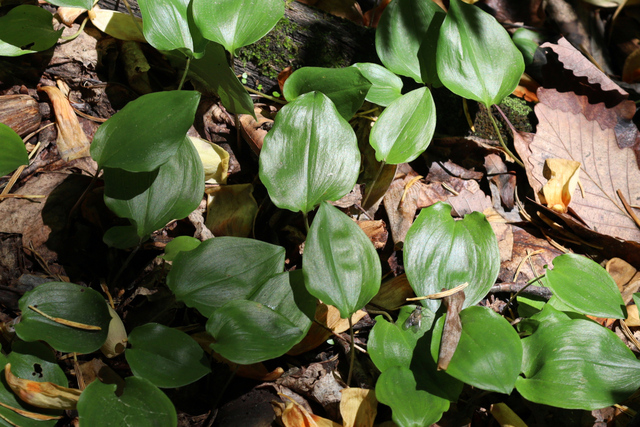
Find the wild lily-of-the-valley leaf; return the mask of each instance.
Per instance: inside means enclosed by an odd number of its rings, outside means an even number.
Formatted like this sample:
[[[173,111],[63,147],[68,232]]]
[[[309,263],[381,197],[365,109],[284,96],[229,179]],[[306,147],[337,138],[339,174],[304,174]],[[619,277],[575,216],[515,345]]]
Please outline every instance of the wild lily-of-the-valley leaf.
[[[370,137],[370,143],[375,150],[377,160],[392,164],[398,164],[413,161],[429,146],[435,129],[436,121],[436,115],[435,104],[428,88],[424,87],[408,93],[393,101],[382,113],[371,130]]]
[[[363,76],[359,69],[354,67],[340,68],[304,67],[292,73],[283,86],[283,94],[288,101],[292,101],[301,95],[314,91],[318,91],[329,97],[345,120],[349,120],[362,105],[372,84],[368,79]]]
[[[456,221],[450,216],[451,206],[439,202],[422,210],[409,230],[405,241],[404,250],[405,268],[408,280],[418,296],[430,295],[466,283],[470,284],[464,290],[466,298],[463,307],[475,305],[486,295],[498,276],[500,265],[500,256],[496,237],[489,223],[481,213],[475,212],[465,216],[463,220]],[[439,300],[425,301],[424,305],[435,311],[439,306]]]
[[[82,8],[88,10],[92,8],[94,1],[92,0],[45,0],[49,3],[61,7],[69,7]]]
[[[365,99],[370,102],[385,107],[402,95],[401,91],[403,86],[402,80],[396,75],[384,67],[373,63],[357,63],[352,66],[358,68],[364,77],[371,82],[371,86],[368,91]]]
[[[0,122],[0,150],[3,154],[0,158],[0,176],[6,175],[22,165],[28,165],[29,161],[27,151],[23,142],[19,135],[8,126]]]
[[[51,13],[39,7],[31,5],[20,5],[9,10],[8,13],[0,18],[0,56],[19,56],[45,50],[51,48],[56,42],[61,35],[63,30],[54,30],[52,26],[52,17]]]
[[[459,0],[452,0],[447,15],[440,29],[436,57],[437,73],[443,85],[459,96],[481,102],[488,106],[499,103],[515,89],[524,70],[523,56],[515,46],[506,30],[493,17],[476,6],[467,4]]]
[[[149,44],[161,51],[168,51],[178,49],[187,55],[194,57],[202,56],[208,41],[204,39],[193,21],[190,9],[191,0],[171,0],[159,2],[152,0],[139,0],[138,2],[143,20],[143,29],[145,38]]]
[[[207,0],[193,0],[192,7],[195,22],[205,38],[223,45],[228,52],[235,57],[237,49],[256,42],[269,32],[284,15],[284,3],[280,0],[239,0],[229,1]]]
[[[260,164],[259,177],[268,190],[270,198],[276,206],[293,211],[309,212],[322,201],[327,200],[335,201],[351,191],[357,180],[360,164],[360,156],[354,131],[347,121],[341,117],[331,100],[325,95],[319,92],[311,92],[301,96],[281,109],[276,118],[274,126],[264,139],[264,143],[259,160]]]
[[[169,91],[148,94],[128,103],[125,107],[98,128],[91,145],[91,155],[101,168],[117,168],[132,172],[151,172],[175,155],[185,139],[186,132],[193,123],[196,109],[200,99],[200,93],[193,91]]]
[[[339,309],[342,318],[348,318],[372,299],[379,291],[381,276],[381,268],[378,256],[369,238],[353,220],[325,201],[320,206],[308,233],[303,260],[303,270],[309,292],[322,301]]]

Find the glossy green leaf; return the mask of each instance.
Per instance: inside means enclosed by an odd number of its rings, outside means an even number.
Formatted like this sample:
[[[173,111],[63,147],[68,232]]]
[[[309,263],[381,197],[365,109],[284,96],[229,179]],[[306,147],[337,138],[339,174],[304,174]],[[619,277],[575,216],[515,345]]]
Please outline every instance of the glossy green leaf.
[[[182,252],[177,255],[167,279],[167,284],[179,301],[184,301],[187,306],[197,308],[204,316],[209,317],[215,310],[232,300],[249,298],[267,279],[284,270],[285,252],[284,248],[252,239],[232,237],[218,237],[205,241],[192,251]]]
[[[634,302],[636,305],[636,306],[640,307],[640,293],[634,293],[632,297]]]
[[[193,123],[200,96],[196,91],[170,91],[147,94],[129,103],[98,128],[91,145],[91,155],[101,168],[117,168],[132,172],[149,172],[155,170],[175,155],[185,139],[186,132]]]
[[[307,288],[310,293],[322,301],[339,309],[342,318],[348,318],[367,303],[379,292],[381,277],[381,267],[378,255],[371,241],[361,228],[350,218],[332,205],[324,202],[320,206],[308,233],[303,258],[303,267]]]
[[[143,242],[147,236],[140,237],[137,233],[137,227],[134,225],[129,225],[125,226],[114,226],[108,229],[103,236],[103,242],[110,247],[121,249],[133,248]]]
[[[372,86],[371,82],[363,76],[359,69],[354,67],[340,68],[304,67],[295,71],[286,81],[283,88],[283,93],[286,99],[291,102],[303,94],[315,91],[323,93],[333,102],[341,116],[346,120],[350,120],[362,105],[369,90]]]
[[[138,3],[143,20],[143,28],[144,36],[148,43],[158,50],[168,51],[178,49],[188,56],[199,56],[203,54],[207,43],[193,21],[190,6],[191,0],[167,0],[160,2],[153,0],[139,0]]]
[[[431,356],[432,330],[424,334],[417,342],[413,352],[413,356],[409,367],[413,373],[418,385],[418,389],[424,390],[431,394],[453,402],[457,401],[463,389],[464,383],[450,375],[446,371],[437,369],[437,361]]]
[[[544,42],[544,37],[539,32],[527,29],[528,28],[520,28],[515,31],[512,39],[514,43],[522,53],[524,61],[527,66],[533,62],[536,50],[537,50],[540,44]]]
[[[462,324],[462,331],[459,343],[447,369],[447,373],[461,381],[484,390],[510,394],[513,389],[522,364],[523,352],[519,336],[515,330],[508,321],[489,308],[476,306],[465,309],[460,312],[460,317]],[[441,342],[445,316],[441,316],[434,328],[431,350],[432,357],[437,360]]]
[[[165,250],[165,254],[161,258],[167,261],[174,261],[178,253],[192,250],[198,247],[201,243],[201,241],[193,237],[187,236],[178,236],[166,245]]]
[[[85,9],[90,10],[93,6],[94,0],[45,0],[49,3],[61,7],[72,7]]]
[[[370,144],[374,148],[377,161],[384,161],[389,164],[398,164],[413,161],[429,146],[435,130],[436,120],[435,103],[428,88],[422,87],[406,94],[392,102],[382,113],[371,130],[370,137]]]
[[[0,123],[0,152],[2,152],[2,156],[0,156],[0,176],[6,175],[13,171],[22,165],[28,165],[29,162],[28,155],[25,145],[20,136],[7,125]]]
[[[281,356],[303,339],[311,325],[315,310],[315,299],[305,291],[303,276],[299,270],[278,274],[264,284],[261,291],[252,296],[252,300],[232,300],[213,313],[206,325],[206,329],[217,341],[210,346],[220,355],[238,364],[251,364]]]
[[[418,308],[421,317],[418,325],[414,322],[407,323],[417,306],[403,306],[398,316],[396,323],[390,323],[381,316],[376,317],[376,322],[370,333],[367,349],[372,360],[378,369],[382,372],[394,366],[400,366],[409,367],[412,359],[414,350],[418,340],[430,329],[434,318],[434,313],[426,308]]]
[[[349,123],[340,116],[334,105],[326,95],[318,92],[312,92],[301,96],[281,109],[270,132],[264,137],[264,143],[259,159],[260,165],[259,176],[266,188],[273,203],[280,208],[296,211],[308,212],[321,202],[327,200],[335,201],[351,191],[358,177],[360,165],[360,155],[355,134]]]
[[[120,396],[116,395],[116,384],[106,384],[97,379],[89,384],[80,397],[77,408],[80,424],[85,426],[102,427],[110,427],[115,425],[123,427],[155,427],[160,426],[173,427],[177,426],[177,415],[173,404],[163,392],[146,379],[137,377],[127,377],[125,381],[125,386],[123,392]]]
[[[553,269],[546,271],[545,283],[560,301],[578,313],[607,318],[624,319],[626,315],[625,305],[617,285],[605,269],[593,261],[583,256],[575,254],[565,254],[554,258],[553,263]]]
[[[128,341],[131,346],[125,353],[126,359],[134,375],[145,378],[157,387],[170,388],[180,387],[196,381],[211,371],[209,362],[201,346],[184,332],[155,323],[148,323],[134,328],[128,336]]]
[[[183,136],[183,141],[177,153],[155,171],[149,172],[130,172],[120,169],[105,168],[104,173],[105,188],[104,193],[105,204],[118,216],[131,219],[136,224],[138,236],[142,238],[163,227],[171,220],[184,218],[197,208],[204,194],[204,172],[200,158],[195,148],[188,137]]]
[[[51,382],[68,388],[68,382],[63,370],[58,364],[51,349],[41,342],[26,343],[18,340],[12,343],[12,352],[7,355],[0,355],[0,403],[23,410],[51,416],[59,416],[64,413],[59,410],[47,410],[29,405],[20,399],[11,389],[5,380],[4,368],[7,363],[11,363],[11,372],[19,378],[28,379],[40,382]],[[58,420],[44,421],[38,421],[24,417],[7,408],[0,406],[0,425],[11,427],[18,425],[24,427],[53,427]],[[7,420],[13,424],[8,424]]]
[[[99,349],[106,339],[111,318],[104,297],[93,289],[66,282],[50,282],[41,285],[23,295],[19,301],[19,306],[22,313],[20,322],[15,327],[18,337],[26,341],[42,340],[58,351],[65,352],[90,353]],[[52,317],[80,323],[80,324],[100,327],[102,330],[88,330],[59,323],[49,319],[28,307],[32,306]]]
[[[200,29],[204,37],[224,46],[234,57],[237,49],[256,42],[269,32],[284,15],[284,2],[280,0],[237,0],[229,1],[207,0],[193,0],[193,14],[196,24]]]
[[[433,17],[418,52],[418,58],[422,80],[427,83],[431,84],[432,87],[441,87],[442,83],[439,78],[437,72],[437,65],[436,61],[437,53],[438,40],[441,26],[447,14],[440,10],[433,16]]]
[[[417,296],[424,296],[440,292],[443,288],[450,289],[464,283],[469,283],[464,290],[466,296],[463,307],[474,306],[486,295],[498,276],[500,265],[500,256],[496,237],[489,223],[482,213],[476,212],[465,216],[463,220],[456,221],[450,216],[451,206],[439,202],[422,210],[410,228],[405,239],[404,252],[405,268],[408,279]],[[423,304],[435,311],[440,306],[439,301],[431,300]]]
[[[442,24],[438,41],[436,62],[438,75],[441,81],[449,90],[462,97],[475,100],[486,105],[498,104],[515,89],[524,70],[524,63],[522,55],[516,47],[505,29],[490,15],[474,5],[467,4],[459,0],[451,0],[447,16]]]
[[[412,0],[396,0],[389,3],[381,17],[376,30],[376,50],[380,59],[387,69],[397,74],[413,78],[418,83],[434,83],[434,81],[426,81],[422,78],[418,54],[421,45],[429,34],[429,26],[438,24],[443,21],[440,15],[444,15],[444,11],[433,1]]]
[[[0,56],[20,56],[26,54],[42,51],[48,49],[54,45],[62,34],[62,30],[54,31],[52,24],[53,16],[47,11],[40,7],[29,5],[21,5],[12,9],[5,15],[0,18]]]
[[[405,367],[395,366],[384,371],[378,379],[375,390],[378,401],[392,408],[392,420],[399,426],[406,427],[420,427],[429,426],[439,420],[444,412],[449,409],[449,401],[416,388],[416,383],[412,371]]]
[[[370,102],[386,107],[402,95],[401,91],[403,86],[402,80],[396,75],[380,65],[372,63],[356,63],[354,65],[371,84],[365,99]]]
[[[253,102],[248,93],[229,66],[224,48],[216,43],[209,43],[202,57],[191,61],[188,73],[188,77],[196,88],[203,93],[215,95],[219,97],[222,104],[229,111],[235,114],[249,114],[255,116]],[[173,53],[166,53],[173,66],[178,69],[184,69],[186,62],[185,56]]]
[[[624,401],[640,387],[640,363],[626,345],[611,331],[589,320],[569,320],[550,324],[541,324],[534,334],[522,341],[524,352],[522,370],[524,377],[519,377],[516,383],[516,388],[521,395],[530,401],[570,409],[596,410]]]

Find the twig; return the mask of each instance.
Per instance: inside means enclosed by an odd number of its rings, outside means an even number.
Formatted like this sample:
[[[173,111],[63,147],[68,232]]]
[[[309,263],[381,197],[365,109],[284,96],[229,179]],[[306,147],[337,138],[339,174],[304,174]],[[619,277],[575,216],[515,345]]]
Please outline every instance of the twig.
[[[547,299],[550,299],[553,295],[550,289],[546,287],[540,286],[531,287],[529,283],[505,282],[507,283],[502,283],[493,285],[489,292],[492,293],[510,293],[523,294],[537,296]]]

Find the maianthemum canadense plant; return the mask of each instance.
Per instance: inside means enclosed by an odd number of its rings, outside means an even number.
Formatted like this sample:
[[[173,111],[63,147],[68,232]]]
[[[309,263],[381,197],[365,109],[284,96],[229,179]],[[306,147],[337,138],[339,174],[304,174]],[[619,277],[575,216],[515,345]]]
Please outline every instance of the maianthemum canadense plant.
[[[211,349],[232,362],[246,365],[282,356],[305,337],[312,323],[317,299],[335,306],[346,319],[376,296],[381,282],[381,263],[370,240],[352,219],[329,203],[347,194],[358,181],[361,159],[356,135],[348,122],[366,101],[386,107],[371,130],[369,141],[380,167],[413,161],[428,147],[435,129],[436,111],[429,87],[443,85],[456,94],[491,107],[513,91],[524,69],[522,56],[505,31],[490,15],[459,0],[451,0],[449,12],[426,0],[393,0],[385,10],[376,32],[376,48],[383,65],[360,63],[343,69],[303,68],[293,73],[283,88],[288,104],[280,110],[260,155],[259,176],[275,206],[304,214],[308,231],[301,270],[285,271],[285,248],[249,238],[219,237],[202,242],[186,236],[167,244],[165,259],[173,262],[166,281],[177,299],[207,317],[206,330],[212,337]],[[394,421],[401,426],[426,426],[436,422],[458,397],[465,383],[490,392],[510,394],[514,389],[530,401],[559,407],[592,410],[619,403],[640,387],[640,363],[616,335],[585,317],[625,318],[624,304],[615,283],[601,267],[585,257],[569,254],[560,256],[539,280],[555,293],[547,303],[519,297],[521,321],[516,327],[489,308],[478,306],[498,277],[500,261],[496,237],[485,217],[478,211],[455,222],[447,205],[438,203],[421,211],[405,238],[404,255],[406,275],[417,296],[429,296],[467,283],[460,317],[462,333],[446,371],[436,367],[447,316],[438,298],[401,308],[395,323],[379,315],[369,338],[368,353],[381,373],[375,387],[377,400],[391,407]],[[103,172],[105,204],[117,215],[130,221],[130,225],[113,227],[104,234],[104,242],[119,249],[136,248],[170,220],[184,218],[198,206],[204,192],[203,166],[198,152],[186,134],[194,119],[201,92],[215,92],[229,112],[253,115],[252,101],[228,65],[225,50],[233,57],[239,49],[260,39],[284,16],[283,0],[167,0],[163,2],[139,0],[145,40],[181,68],[199,91],[174,90],[140,96],[99,127],[91,146],[91,155]],[[172,426],[178,422],[173,404],[160,389],[185,386],[212,371],[202,348],[187,333],[158,324],[141,325],[130,332],[126,351],[123,324],[98,291],[74,284],[53,282],[39,286],[20,298],[21,320],[14,327],[19,340],[8,355],[0,355],[11,374],[19,378],[33,378],[36,363],[40,368],[38,381],[68,387],[66,377],[47,346],[64,353],[90,353],[102,348],[108,357],[124,353],[133,374],[118,386],[95,380],[82,391],[65,388],[68,407],[44,399],[27,406],[3,381],[0,391],[1,425],[41,426],[54,425],[61,409],[77,406],[81,425]],[[56,43],[61,33],[52,28],[49,11],[21,4],[0,19],[0,55],[15,56],[47,49]],[[29,161],[23,142],[9,127],[0,124],[0,176]],[[92,8],[92,0],[49,0],[53,5]],[[399,75],[425,85],[405,94]],[[307,214],[318,208],[310,227]],[[404,328],[420,312],[422,320]]]

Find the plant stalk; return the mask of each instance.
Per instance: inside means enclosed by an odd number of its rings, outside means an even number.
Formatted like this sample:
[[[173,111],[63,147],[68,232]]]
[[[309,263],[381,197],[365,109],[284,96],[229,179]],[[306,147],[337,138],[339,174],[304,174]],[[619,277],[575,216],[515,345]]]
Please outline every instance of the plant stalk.
[[[369,186],[365,189],[365,194],[363,199],[361,203],[362,208],[366,210],[366,205],[374,187],[376,183],[380,177],[383,170],[386,164],[386,162],[385,161],[381,161],[377,172],[373,180]],[[358,216],[358,221],[360,218],[362,213],[361,212]]]
[[[124,0],[124,2],[125,6],[133,21],[136,27],[140,32],[142,34],[144,34],[142,28],[138,22],[127,0]]]
[[[519,165],[524,168],[525,167],[522,161],[517,158],[511,151],[507,146],[503,139],[496,120],[491,111],[491,106],[487,107],[488,113],[489,118],[493,125],[495,131],[498,137],[500,143],[505,152]]]
[[[349,315],[349,327],[351,343],[350,348],[350,359],[348,375],[347,382],[347,387],[350,387],[353,372],[355,363],[355,340],[352,319]]]
[[[191,60],[191,56],[187,56],[185,68],[177,90],[181,90],[185,81],[187,75],[189,70]]]
[[[308,235],[310,229],[308,217],[308,213],[306,212],[303,213],[304,223],[305,227],[307,235]]]

